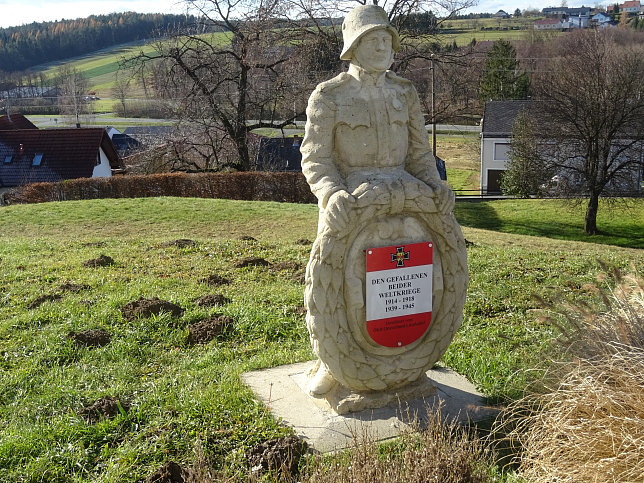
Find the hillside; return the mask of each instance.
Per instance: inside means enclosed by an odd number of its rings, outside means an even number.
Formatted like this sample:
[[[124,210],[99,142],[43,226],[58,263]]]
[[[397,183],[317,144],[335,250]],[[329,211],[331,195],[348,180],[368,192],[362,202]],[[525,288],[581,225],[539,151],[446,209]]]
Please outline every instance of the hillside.
[[[149,38],[160,32],[170,29],[175,29],[195,21],[193,16],[169,14],[138,14],[134,12],[125,12],[52,22],[35,22],[27,25],[5,28],[0,28],[0,65],[3,71],[9,72],[24,70],[41,64],[86,54],[115,45]]]
[[[302,309],[303,272],[317,227],[317,206],[309,205],[183,198],[150,198],[51,203],[5,207],[0,218],[0,259],[1,267],[0,339],[3,343],[0,364],[0,481],[142,481],[169,459],[187,466],[205,458],[211,467],[230,467],[242,482],[245,469],[244,453],[255,444],[288,432],[240,381],[240,372],[313,359]],[[517,397],[543,367],[543,361],[552,355],[551,344],[557,328],[538,319],[536,296],[554,302],[595,301],[590,285],[601,270],[596,259],[623,269],[644,270],[644,253],[636,249],[495,232],[467,226],[469,218],[458,212],[468,242],[470,281],[464,322],[442,361],[470,379],[488,396],[497,400]],[[133,316],[125,309],[154,296],[181,309]],[[224,320],[228,327],[210,341],[189,339],[195,325]],[[490,219],[494,210],[500,218],[506,202],[468,206],[467,210],[482,209],[469,220]],[[642,221],[619,215],[622,230],[641,233]],[[271,267],[234,265],[250,257],[267,259]],[[99,401],[112,402],[113,413],[94,412]],[[112,264],[87,263],[102,256]],[[519,203],[525,208],[536,204],[528,200]]]

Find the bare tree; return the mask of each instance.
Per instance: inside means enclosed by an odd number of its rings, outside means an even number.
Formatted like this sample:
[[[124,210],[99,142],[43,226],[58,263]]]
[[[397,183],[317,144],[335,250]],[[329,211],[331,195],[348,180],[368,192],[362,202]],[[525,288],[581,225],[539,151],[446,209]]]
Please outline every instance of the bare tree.
[[[60,88],[59,101],[59,107],[61,114],[69,116],[73,119],[78,127],[80,124],[80,115],[89,113],[90,106],[86,99],[88,88],[88,80],[85,75],[69,64],[65,64],[56,70],[55,79],[55,84]]]
[[[157,97],[165,98],[182,124],[181,144],[194,143],[193,148],[181,152],[202,153],[202,169],[211,169],[226,166],[242,170],[253,169],[253,156],[249,149],[248,132],[261,127],[283,128],[304,115],[308,95],[318,82],[339,72],[342,66],[338,58],[342,43],[340,24],[344,13],[356,3],[325,0],[185,0],[187,7],[197,14],[198,23],[189,30],[174,33],[156,43],[156,52],[143,52],[126,64],[136,67],[137,78],[146,80],[146,89],[154,89]],[[473,0],[447,1],[394,0],[382,2],[395,24],[402,26],[410,14],[430,7],[461,6]],[[404,34],[406,30],[401,28],[409,50],[401,53],[401,61],[396,65],[404,70],[407,60],[424,54],[429,60],[428,50]],[[183,136],[195,130],[201,134],[193,141]]]
[[[292,42],[292,32],[281,24],[279,19],[285,17],[285,2],[241,2],[237,0],[214,0],[198,1],[188,0],[186,4],[199,12],[199,23],[187,31],[177,32],[170,38],[156,42],[156,53],[140,53],[136,60],[141,64],[155,64],[154,89],[170,101],[184,124],[191,123],[201,126],[201,141],[211,137],[218,140],[212,147],[231,144],[236,154],[235,158],[218,159],[220,165],[243,170],[252,169],[252,159],[248,148],[247,135],[251,130],[263,127],[285,127],[299,113],[293,113],[291,98],[295,96],[303,76],[294,75],[296,69],[288,67],[297,57],[298,45]],[[204,160],[210,169],[209,155]]]
[[[127,108],[126,101],[131,89],[131,83],[132,79],[131,75],[128,71],[124,70],[119,70],[115,77],[114,84],[112,90],[113,96],[117,98],[121,105],[121,114],[123,117],[127,117]]]
[[[624,193],[624,190],[641,188],[641,175],[643,166],[644,124],[644,36],[629,37],[628,42],[621,41],[622,32],[583,30],[567,35],[560,45],[559,55],[540,70],[535,77],[535,91],[541,101],[536,112],[536,127],[544,172],[557,173],[561,194],[581,202],[587,201],[585,220],[586,234],[597,234],[597,215],[600,196]]]

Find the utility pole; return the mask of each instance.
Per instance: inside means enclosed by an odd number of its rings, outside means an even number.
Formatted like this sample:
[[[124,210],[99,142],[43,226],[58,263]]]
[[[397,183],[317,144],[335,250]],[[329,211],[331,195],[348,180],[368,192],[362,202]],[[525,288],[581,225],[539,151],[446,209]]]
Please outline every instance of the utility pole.
[[[432,148],[434,156],[436,156],[436,130],[435,107],[435,69],[434,54],[432,53],[430,57],[431,65],[431,107],[432,129]]]

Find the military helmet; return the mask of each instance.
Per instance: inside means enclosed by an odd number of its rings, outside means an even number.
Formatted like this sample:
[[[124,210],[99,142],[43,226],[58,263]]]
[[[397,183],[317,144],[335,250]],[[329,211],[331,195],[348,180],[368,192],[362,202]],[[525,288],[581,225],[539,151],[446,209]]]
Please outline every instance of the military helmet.
[[[392,46],[395,53],[400,49],[400,42],[398,34],[395,28],[390,24],[387,13],[382,7],[375,5],[361,5],[351,10],[346,16],[343,22],[342,27],[344,46],[340,56],[340,60],[351,60],[352,56],[351,50],[357,45],[360,38],[367,33],[380,28],[386,29],[392,36]]]

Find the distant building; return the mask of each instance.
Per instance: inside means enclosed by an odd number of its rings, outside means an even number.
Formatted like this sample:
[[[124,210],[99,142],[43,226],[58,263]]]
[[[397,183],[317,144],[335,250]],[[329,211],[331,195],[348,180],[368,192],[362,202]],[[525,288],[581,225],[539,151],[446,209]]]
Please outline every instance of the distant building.
[[[547,7],[542,9],[542,15],[549,17],[568,17],[572,16],[579,17],[590,17],[591,7],[581,6],[583,7]]]
[[[619,8],[620,12],[632,13],[636,13],[640,12],[640,1],[638,0],[635,0],[631,1],[627,1],[619,5]]]
[[[485,104],[481,135],[481,161],[480,184],[481,192],[486,194],[501,193],[501,179],[507,168],[508,155],[514,122],[519,113],[530,105],[531,101],[519,100],[511,101],[490,101]]]
[[[20,115],[0,116],[0,188],[9,188],[37,182],[55,182],[71,179],[88,177],[111,177],[114,173],[123,171],[124,166],[113,144],[104,128],[60,129],[39,129]]]
[[[256,169],[266,171],[301,171],[301,164],[302,156],[300,150],[301,138],[297,135],[290,137],[270,137],[258,136],[259,140],[255,161]]]
[[[509,18],[511,17],[508,13],[503,10],[499,10],[492,16],[495,18]]]
[[[126,128],[123,132],[124,135],[137,141],[141,146],[153,147],[165,144],[172,132],[172,126],[160,125],[153,126],[135,126]]]
[[[534,29],[539,30],[560,30],[564,28],[564,23],[561,19],[551,18],[546,18],[544,19],[540,19],[535,21],[534,25]]]
[[[482,193],[492,194],[501,192],[501,180],[508,166],[513,127],[518,114],[523,112],[532,117],[538,116],[539,105],[537,101],[521,100],[512,100],[510,101],[490,101],[485,104],[481,135],[481,162],[480,185]],[[609,188],[615,192],[638,193],[642,193],[642,163],[634,163],[631,169],[625,170],[623,175],[619,181],[611,182]],[[580,171],[564,168],[554,178],[572,180],[575,172]],[[638,143],[637,159],[644,160],[644,143]],[[579,156],[571,156],[569,162],[571,167],[578,163],[583,162]],[[543,140],[547,145],[548,133],[541,133]]]

